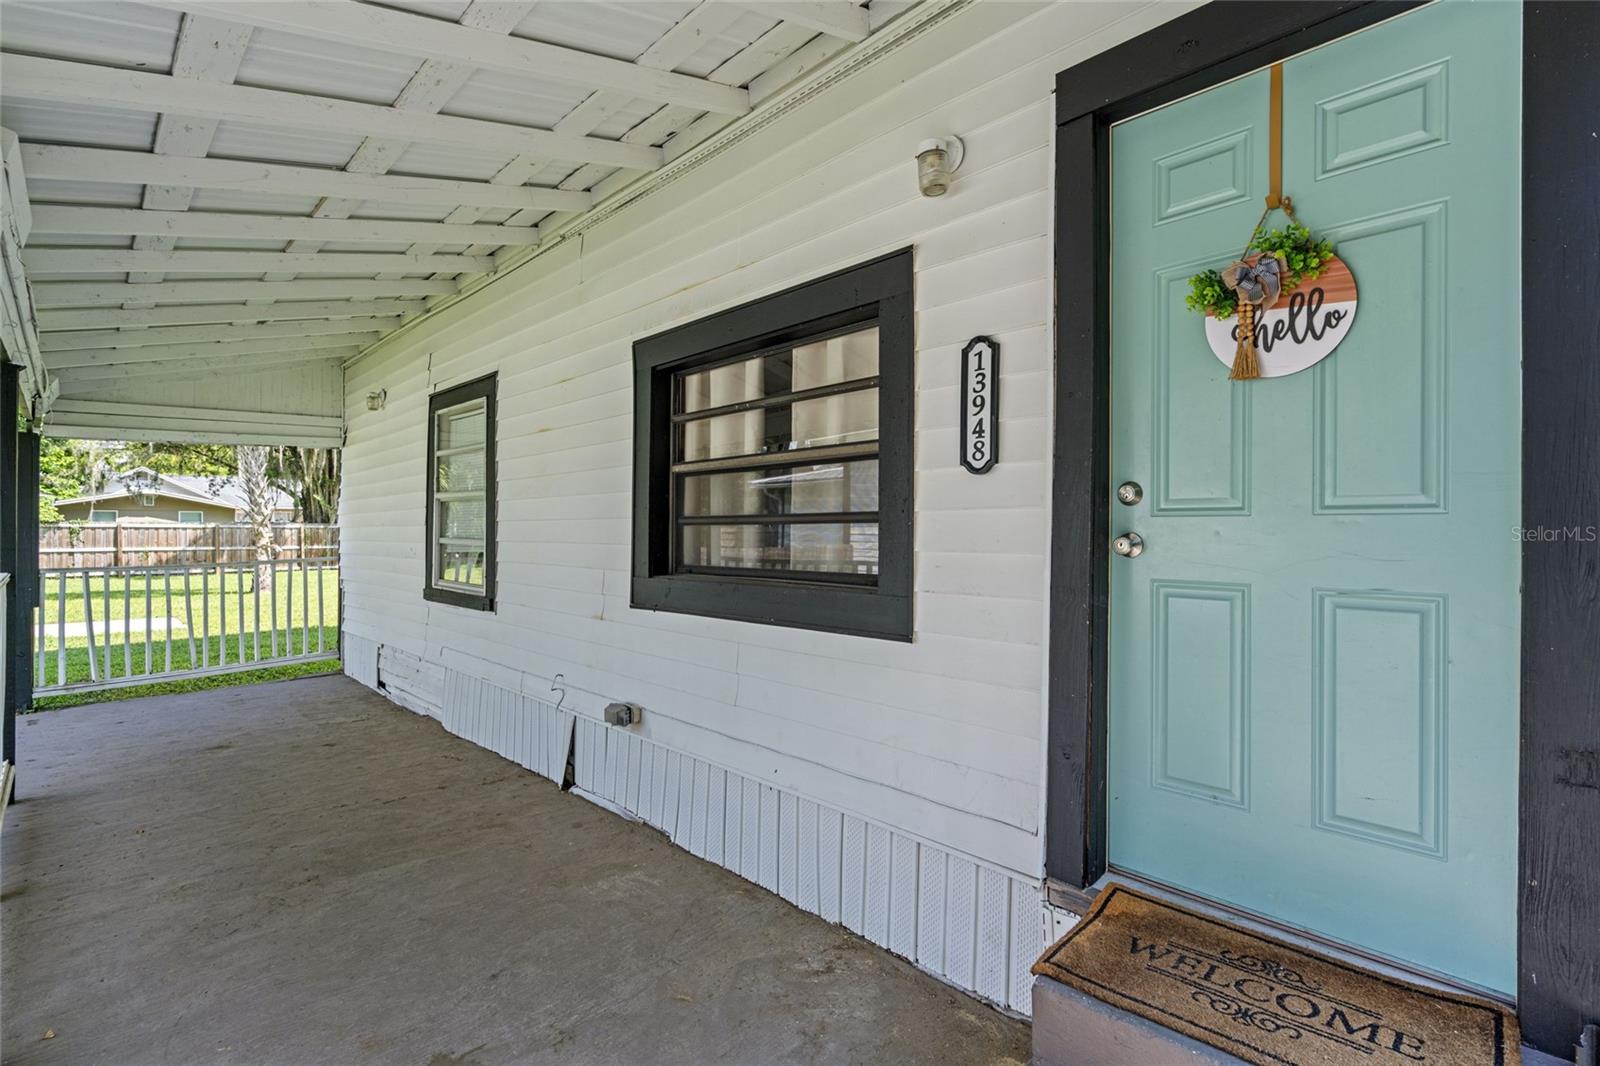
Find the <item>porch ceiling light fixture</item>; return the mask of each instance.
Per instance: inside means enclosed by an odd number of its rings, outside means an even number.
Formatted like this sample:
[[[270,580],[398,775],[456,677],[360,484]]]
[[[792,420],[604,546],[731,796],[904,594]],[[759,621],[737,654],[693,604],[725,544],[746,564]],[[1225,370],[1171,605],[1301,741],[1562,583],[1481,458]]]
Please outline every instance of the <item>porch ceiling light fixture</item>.
[[[918,149],[917,156],[918,185],[923,197],[939,197],[947,192],[953,175],[959,168],[964,158],[964,143],[954,135],[940,139],[930,139],[922,142]]]

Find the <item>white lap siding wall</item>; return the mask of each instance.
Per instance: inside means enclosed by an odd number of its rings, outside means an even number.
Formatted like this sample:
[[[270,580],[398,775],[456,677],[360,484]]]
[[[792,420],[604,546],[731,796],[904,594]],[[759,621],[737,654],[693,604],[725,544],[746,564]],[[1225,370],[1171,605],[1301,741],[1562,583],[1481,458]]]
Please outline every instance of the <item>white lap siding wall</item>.
[[[1179,12],[1176,6],[982,4],[968,5],[726,151],[362,358],[346,370],[348,437],[342,510],[346,623],[365,683],[376,673],[395,700],[556,779],[565,743],[573,742],[578,787],[667,831],[675,841],[991,1000],[1027,1011],[1030,966],[1046,935],[1040,901],[1051,370],[1051,87],[1055,72]],[[915,640],[907,644],[629,608],[634,340],[907,245],[916,248]],[[498,372],[499,580],[494,614],[427,603],[421,598],[427,394],[491,371]],[[956,378],[960,346],[979,332],[997,338],[1003,351],[1000,464],[979,478],[958,466]],[[953,132],[965,139],[968,159],[946,198],[919,197],[912,158],[921,139]],[[623,732],[597,720],[610,699],[643,704],[643,725]],[[386,388],[387,407],[369,413],[365,394]],[[557,712],[550,680],[559,672],[568,691]]]

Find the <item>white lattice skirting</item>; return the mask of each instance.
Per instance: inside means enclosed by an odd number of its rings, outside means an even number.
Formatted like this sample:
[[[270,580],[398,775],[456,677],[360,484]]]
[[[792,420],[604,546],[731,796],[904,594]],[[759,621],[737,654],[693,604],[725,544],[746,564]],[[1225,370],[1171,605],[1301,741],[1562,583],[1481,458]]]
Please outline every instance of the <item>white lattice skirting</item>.
[[[560,784],[571,750],[576,788],[665,832],[675,844],[777,894],[798,907],[846,927],[956,987],[1024,1015],[1031,1013],[1032,963],[1044,947],[1046,915],[1039,885],[878,823],[752,779],[639,736],[452,669],[445,669],[439,720],[446,729]]]

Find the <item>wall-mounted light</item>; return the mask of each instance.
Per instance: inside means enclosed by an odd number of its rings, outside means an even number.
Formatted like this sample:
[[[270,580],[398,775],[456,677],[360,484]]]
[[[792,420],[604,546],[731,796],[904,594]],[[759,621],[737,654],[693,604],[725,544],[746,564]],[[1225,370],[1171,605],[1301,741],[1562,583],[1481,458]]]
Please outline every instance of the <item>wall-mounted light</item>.
[[[378,411],[383,410],[386,404],[387,394],[386,389],[378,389],[368,393],[366,397],[366,406],[369,411]]]
[[[922,195],[926,197],[938,197],[946,194],[954,173],[960,166],[964,157],[964,144],[958,137],[950,136],[945,138],[925,140],[919,147],[917,154],[918,185]]]

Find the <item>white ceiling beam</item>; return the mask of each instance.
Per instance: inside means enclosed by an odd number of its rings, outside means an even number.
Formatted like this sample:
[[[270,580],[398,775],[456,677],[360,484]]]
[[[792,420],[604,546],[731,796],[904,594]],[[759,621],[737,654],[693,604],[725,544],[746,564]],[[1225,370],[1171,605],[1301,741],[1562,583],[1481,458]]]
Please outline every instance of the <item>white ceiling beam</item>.
[[[743,5],[762,14],[818,32],[852,42],[859,42],[866,39],[870,32],[868,13],[850,0],[744,0]]]
[[[189,343],[220,342],[327,336],[378,331],[389,332],[403,323],[400,317],[328,320],[308,320],[242,325],[189,325],[154,327],[138,329],[108,329],[47,333],[41,336],[41,348],[46,353],[103,348],[126,348]]]
[[[147,234],[174,237],[204,237],[412,244],[427,241],[445,244],[472,244],[498,246],[530,246],[538,243],[537,228],[491,225],[466,226],[441,223],[230,213],[45,205],[34,207],[34,234],[77,235]]]
[[[172,75],[202,82],[232,83],[246,50],[253,28],[188,14],[183,18],[173,56]],[[190,115],[162,114],[159,118],[153,146],[154,154],[193,157],[206,156],[219,123],[217,119]],[[194,187],[148,184],[143,192],[143,206],[154,210],[186,211],[194,194]],[[138,250],[167,250],[176,246],[173,238],[157,235],[140,235],[132,243]],[[160,273],[142,272],[130,275],[129,280],[138,284],[162,281]]]
[[[45,364],[52,370],[69,367],[132,363],[145,363],[166,360],[190,359],[213,360],[225,364],[235,356],[270,353],[306,353],[354,347],[361,348],[379,339],[383,334],[375,332],[300,339],[266,338],[225,343],[209,342],[127,348],[97,348],[48,353]]]
[[[310,273],[483,273],[494,269],[493,257],[449,255],[409,255],[398,253],[321,253],[303,254],[245,251],[139,251],[108,249],[39,249],[24,250],[23,261],[31,276],[146,270],[198,274],[247,274],[283,271]]]
[[[230,302],[255,299],[296,300],[332,299],[339,297],[366,298],[447,296],[456,293],[459,287],[455,281],[446,279],[413,279],[378,281],[363,279],[317,279],[291,282],[262,282],[253,280],[181,281],[139,286],[110,281],[66,282],[42,282],[32,285],[36,304],[40,309],[74,307],[103,303],[119,303],[136,297],[157,303]]]
[[[701,2],[636,58],[636,64],[654,69],[671,70],[686,60],[743,15],[744,11],[732,3]],[[558,132],[574,135],[589,135],[616,112],[632,101],[627,94],[610,90],[598,90],[561,119],[554,128]],[[525,155],[516,158],[492,178],[491,182],[518,185],[547,176],[551,182],[560,181],[572,168],[552,164],[548,159]],[[481,209],[464,204],[451,213],[445,221],[455,223],[469,223],[482,216]],[[516,222],[530,221],[531,212],[522,212],[514,217]],[[475,245],[469,252],[475,253],[489,250]]]
[[[471,65],[430,58],[423,62],[391,105],[400,110],[437,113],[460,91],[477,71]],[[485,32],[506,35],[526,16],[528,9],[524,4],[479,0],[471,0],[459,18],[462,24]],[[409,141],[378,137],[367,137],[348,160],[344,169],[353,173],[381,174],[391,169],[412,145]],[[315,218],[346,219],[361,207],[360,200],[328,196],[312,211]],[[300,253],[320,250],[321,241],[301,238],[294,241],[283,250]],[[438,249],[425,238],[420,238],[407,249],[416,254],[429,254]],[[287,280],[293,275],[267,275],[263,280]],[[453,212],[447,221],[456,222]]]
[[[77,398],[63,400],[47,419],[43,432],[52,436],[162,441],[182,440],[195,442],[285,444],[337,446],[342,433],[342,417],[239,410],[220,407],[177,406]]]
[[[487,208],[581,211],[591,206],[594,198],[585,192],[430,178],[348,173],[340,170],[228,160],[163,157],[144,152],[26,144],[21,146],[23,164],[29,177],[89,182],[188,185],[224,190],[291,195],[340,196],[357,200],[402,204],[472,205]]]
[[[653,170],[661,164],[659,149],[592,137],[574,137],[539,129],[477,119],[400,111],[394,108],[284,91],[232,85],[205,84],[167,75],[15,54],[7,55],[3,90],[7,97],[157,112],[173,111],[262,124],[277,128],[303,128],[347,134],[383,136],[508,153],[540,153],[551,157]]]
[[[148,362],[111,364],[63,368],[52,371],[52,375],[63,382],[63,387],[70,389],[75,383],[96,380],[144,381],[161,377],[179,377],[185,381],[212,380],[232,381],[242,374],[265,370],[272,371],[310,363],[338,363],[360,353],[361,347],[351,346],[343,348],[240,355],[224,360],[214,358],[166,359]],[[158,439],[173,439],[169,435]]]
[[[348,0],[319,0],[315,2],[228,0],[153,0],[164,6],[275,30],[412,57],[451,60],[482,69],[582,86],[622,90],[637,98],[691,106],[701,110],[740,116],[749,111],[748,95],[740,90],[694,77],[638,67],[631,62],[519,37],[510,37],[442,20]]]
[[[424,300],[377,300],[356,302],[327,300],[294,302],[270,305],[244,304],[171,305],[142,309],[109,308],[44,311],[38,315],[40,334],[80,330],[101,330],[188,325],[266,322],[350,318],[382,318],[420,314],[428,308]]]
[[[781,22],[731,57],[707,76],[712,80],[728,84],[745,84],[802,48],[815,35],[813,31],[793,24]],[[664,153],[670,153],[672,146],[701,114],[682,107],[668,106],[660,109],[628,131],[621,139],[626,143],[658,143],[665,139]],[[633,175],[625,171],[618,173],[608,168],[591,164],[579,168],[560,181],[559,188],[592,190],[597,199],[632,179]],[[528,220],[522,212],[508,219],[514,225]],[[570,219],[572,215],[562,215],[550,221],[555,226]]]

